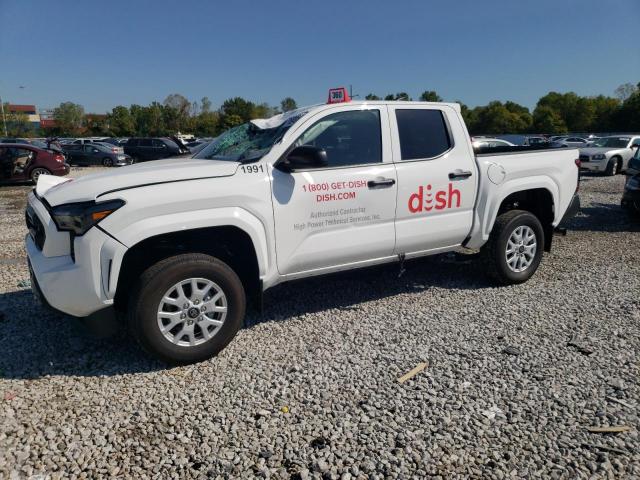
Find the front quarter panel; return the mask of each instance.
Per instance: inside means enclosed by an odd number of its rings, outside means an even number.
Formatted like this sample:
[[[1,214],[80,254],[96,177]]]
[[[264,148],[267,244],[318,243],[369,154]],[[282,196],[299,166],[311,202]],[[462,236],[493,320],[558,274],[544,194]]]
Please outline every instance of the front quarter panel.
[[[217,226],[235,226],[245,231],[252,239],[258,260],[261,277],[265,276],[273,263],[274,240],[270,188],[266,165],[257,162],[252,169],[239,169],[234,176],[183,181],[133,188],[102,196],[100,200],[123,199],[127,204],[101,222],[100,227],[129,248],[145,239],[167,233]]]

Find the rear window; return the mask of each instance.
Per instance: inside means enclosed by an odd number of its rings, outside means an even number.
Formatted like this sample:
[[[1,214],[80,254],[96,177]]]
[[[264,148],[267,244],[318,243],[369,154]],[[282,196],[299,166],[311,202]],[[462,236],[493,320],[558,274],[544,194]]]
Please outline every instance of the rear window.
[[[129,146],[137,146],[138,142],[138,140],[133,138],[131,138],[127,140],[126,145]]]
[[[438,156],[450,149],[452,145],[447,126],[441,110],[417,109],[398,109],[395,111],[400,140],[401,154],[402,160],[428,159]]]

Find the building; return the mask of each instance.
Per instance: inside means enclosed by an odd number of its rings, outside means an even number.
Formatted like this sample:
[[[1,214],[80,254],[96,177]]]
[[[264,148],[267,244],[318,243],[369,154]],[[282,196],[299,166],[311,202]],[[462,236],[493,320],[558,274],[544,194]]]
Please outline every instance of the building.
[[[10,115],[22,114],[27,116],[27,121],[36,129],[40,127],[40,115],[37,113],[35,105],[8,104],[7,113]]]

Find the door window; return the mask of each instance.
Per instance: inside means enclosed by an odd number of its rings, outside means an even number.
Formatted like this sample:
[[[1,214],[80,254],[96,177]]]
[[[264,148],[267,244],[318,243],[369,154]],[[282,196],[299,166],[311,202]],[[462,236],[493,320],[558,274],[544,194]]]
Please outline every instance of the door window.
[[[143,147],[150,147],[152,146],[152,142],[151,139],[140,139],[139,142],[138,146]]]
[[[400,142],[402,160],[413,160],[434,158],[446,152],[452,147],[452,143],[447,126],[441,111],[436,109],[432,110],[426,109],[395,109],[396,117]]]
[[[162,148],[166,145],[160,140],[156,139],[152,139],[152,146],[155,148]]]
[[[302,136],[295,142],[295,146],[308,145],[324,149],[327,153],[328,167],[332,168],[375,163],[382,163],[382,147],[380,113],[378,109],[340,112],[331,114],[321,119],[308,128]]]
[[[35,155],[33,151],[27,149],[17,148],[11,148],[9,150],[13,161],[14,169],[14,174],[20,174],[24,172],[28,166]]]

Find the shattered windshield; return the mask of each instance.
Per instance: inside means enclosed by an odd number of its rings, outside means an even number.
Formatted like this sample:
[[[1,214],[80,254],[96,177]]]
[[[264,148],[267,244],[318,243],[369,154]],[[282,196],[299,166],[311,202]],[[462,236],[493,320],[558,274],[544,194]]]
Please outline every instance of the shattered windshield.
[[[231,129],[225,132],[192,158],[219,160],[238,162],[249,162],[258,160],[268,153],[273,146],[280,141],[288,129],[299,119],[309,111],[300,109],[298,110],[278,115],[267,120],[254,120]]]

